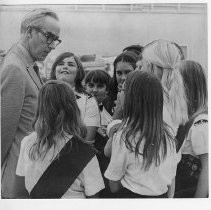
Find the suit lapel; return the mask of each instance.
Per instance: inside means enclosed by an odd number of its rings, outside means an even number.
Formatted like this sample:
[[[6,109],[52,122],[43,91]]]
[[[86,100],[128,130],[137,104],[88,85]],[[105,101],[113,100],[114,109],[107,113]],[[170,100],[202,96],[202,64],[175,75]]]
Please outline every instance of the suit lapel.
[[[39,91],[40,87],[41,89],[42,84],[40,79],[33,68],[34,62],[33,62],[31,57],[28,52],[24,47],[19,44],[17,44],[17,46],[15,48],[15,52],[17,55],[22,61],[25,64],[26,68],[26,69],[29,75],[37,87]]]

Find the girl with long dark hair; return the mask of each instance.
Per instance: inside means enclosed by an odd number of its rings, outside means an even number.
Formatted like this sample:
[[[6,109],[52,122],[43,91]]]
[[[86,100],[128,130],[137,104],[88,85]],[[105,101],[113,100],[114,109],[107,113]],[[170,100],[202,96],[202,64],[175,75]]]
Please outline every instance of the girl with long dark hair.
[[[168,189],[169,189],[176,174],[176,170],[178,159],[176,152],[176,147],[168,126],[163,120],[163,89],[161,83],[153,74],[143,71],[136,70],[128,74],[125,86],[125,96],[123,114],[123,121],[120,128],[114,136],[112,142],[112,150],[110,163],[105,173],[105,177],[110,180],[110,187],[112,192],[119,192],[118,197],[128,198],[167,197]]]

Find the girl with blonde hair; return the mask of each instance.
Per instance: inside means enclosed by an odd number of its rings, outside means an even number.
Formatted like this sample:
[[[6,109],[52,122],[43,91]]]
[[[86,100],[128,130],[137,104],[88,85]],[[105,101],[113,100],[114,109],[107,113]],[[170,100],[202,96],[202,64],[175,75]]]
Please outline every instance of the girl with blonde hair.
[[[165,40],[155,40],[145,46],[142,52],[142,61],[138,62],[137,71],[138,69],[154,73],[161,82],[164,92],[164,99],[163,116],[164,120],[170,128],[173,136],[176,136],[177,130],[180,124],[185,124],[188,119],[188,114],[187,107],[185,90],[183,80],[180,72],[177,67],[180,61],[184,59],[184,56],[181,49],[178,44]],[[120,121],[115,120],[108,127],[107,131],[110,138],[119,126]],[[105,154],[110,157],[111,147],[110,142],[109,141],[105,148]]]
[[[149,66],[148,70],[149,70],[158,77],[161,82],[164,92],[164,120],[171,126],[173,130],[175,135],[180,124],[184,124],[188,119],[188,115],[185,90],[183,80],[181,74],[177,68],[180,61],[184,59],[184,56],[180,47],[176,43],[165,40],[156,40],[146,45],[142,53],[143,60],[142,61],[142,66],[146,65]]]

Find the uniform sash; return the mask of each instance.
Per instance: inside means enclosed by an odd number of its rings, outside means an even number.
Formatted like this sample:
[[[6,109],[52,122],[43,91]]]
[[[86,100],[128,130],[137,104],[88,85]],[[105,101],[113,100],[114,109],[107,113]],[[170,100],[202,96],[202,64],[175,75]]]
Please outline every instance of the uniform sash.
[[[69,188],[88,163],[94,156],[96,152],[91,146],[78,140],[74,137],[67,142],[67,143],[62,149],[57,157],[52,162],[45,171],[36,184],[30,193],[30,198],[34,199],[55,198],[61,198],[64,194]]]

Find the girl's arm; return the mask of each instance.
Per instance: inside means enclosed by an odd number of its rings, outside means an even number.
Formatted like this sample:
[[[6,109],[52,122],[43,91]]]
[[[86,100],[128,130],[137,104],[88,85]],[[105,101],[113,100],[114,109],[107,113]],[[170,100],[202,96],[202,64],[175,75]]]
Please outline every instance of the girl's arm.
[[[123,187],[120,181],[113,181],[109,180],[109,186],[112,193],[116,193],[122,189]]]
[[[106,144],[104,148],[104,152],[105,156],[110,158],[111,156],[112,145],[113,137],[117,131],[120,126],[121,126],[121,122],[123,121],[120,120],[113,120],[107,127],[107,134],[109,138],[109,139]]]
[[[174,197],[175,189],[175,176],[173,180],[172,179],[172,183],[169,187],[168,185],[168,190],[167,195],[168,193],[168,198],[173,198]]]
[[[207,154],[203,154],[199,156],[200,160],[201,160],[202,168],[198,181],[197,187],[194,197],[197,198],[203,198],[208,197],[208,186],[209,188],[208,183],[208,154],[206,153]]]
[[[85,123],[87,130],[87,134],[85,140],[89,143],[94,143],[96,132],[98,128],[99,126],[100,128],[100,116],[99,109],[97,103],[97,102],[94,97],[87,99],[87,103],[85,107],[84,123]]]
[[[105,156],[110,158],[111,156],[112,142],[112,138],[110,138],[107,142],[104,148],[104,152]]]

